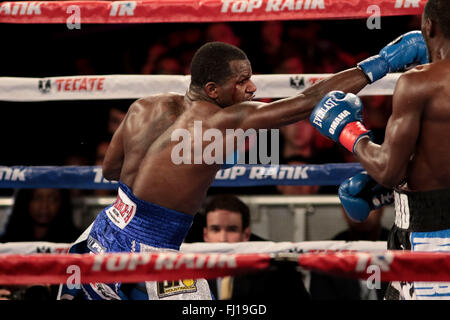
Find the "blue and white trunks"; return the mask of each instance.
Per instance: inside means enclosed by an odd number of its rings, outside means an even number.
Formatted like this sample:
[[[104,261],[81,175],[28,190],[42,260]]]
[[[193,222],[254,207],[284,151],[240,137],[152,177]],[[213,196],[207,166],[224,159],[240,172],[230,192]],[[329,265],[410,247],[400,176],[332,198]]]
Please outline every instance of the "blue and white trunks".
[[[95,254],[117,252],[149,252],[178,251],[193,221],[193,216],[189,215],[138,199],[132,192],[128,186],[119,182],[118,194],[116,202],[101,211],[91,225],[70,248],[69,253],[91,253]],[[71,289],[66,285],[61,285],[57,299],[119,300],[158,300],[162,299],[171,300],[208,300],[213,299],[206,279],[186,279],[177,281],[149,282],[133,284],[125,283],[92,283],[81,285],[80,289]]]
[[[422,192],[410,192],[399,190],[394,190],[395,206],[395,223],[390,233],[388,241],[388,250],[404,250],[434,252],[450,252],[450,189],[437,190]],[[387,290],[385,299],[400,299],[407,300],[411,299],[424,300],[450,300],[450,282],[392,282]]]

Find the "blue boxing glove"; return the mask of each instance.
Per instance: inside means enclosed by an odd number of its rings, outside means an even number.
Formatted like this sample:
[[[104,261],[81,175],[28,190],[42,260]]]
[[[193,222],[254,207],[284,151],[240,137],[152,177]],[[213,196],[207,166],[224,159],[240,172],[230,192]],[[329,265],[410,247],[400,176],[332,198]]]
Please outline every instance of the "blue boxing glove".
[[[390,43],[381,50],[378,55],[373,56],[359,63],[358,66],[366,75],[370,83],[374,82],[385,76],[389,72],[399,71],[414,63],[424,64],[428,62],[428,54],[426,44],[420,31],[411,31],[399,37]]]
[[[362,101],[355,95],[350,93],[346,94],[340,91],[331,91],[323,97],[321,101],[315,107],[310,116],[310,121],[315,128],[323,135],[331,139],[336,142],[340,143],[351,152],[354,152],[354,147],[359,140],[364,137],[370,137],[370,131],[365,128],[362,121]]]
[[[338,193],[341,202],[349,218],[357,222],[361,222],[364,221],[372,210],[380,208],[385,205],[393,203],[394,199],[393,190],[386,188],[379,184],[364,171],[346,180],[340,185]]]

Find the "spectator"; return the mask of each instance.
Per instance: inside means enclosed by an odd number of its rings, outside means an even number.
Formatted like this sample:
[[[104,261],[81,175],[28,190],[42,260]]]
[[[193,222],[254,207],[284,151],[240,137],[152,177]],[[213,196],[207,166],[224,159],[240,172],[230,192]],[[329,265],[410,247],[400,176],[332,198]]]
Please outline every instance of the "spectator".
[[[250,226],[250,214],[249,209],[243,202],[233,195],[215,196],[205,208],[206,218],[206,225],[203,231],[203,237],[205,242],[238,242],[249,241],[251,233]]]
[[[315,130],[308,120],[303,120],[280,128],[281,137],[283,138],[283,142],[281,151],[281,157],[285,159],[294,156],[301,156],[305,158],[313,158],[315,150],[314,140]]]
[[[14,203],[4,234],[1,238],[1,242],[44,241],[59,243],[71,243],[76,240],[80,232],[76,228],[72,220],[72,206],[69,191],[65,189],[50,189],[41,188],[37,189],[21,189],[16,192]],[[10,286],[0,288],[0,298],[14,300],[55,300],[57,295],[58,285],[52,285],[40,284],[42,285],[20,286]]]
[[[79,232],[74,225],[72,219],[72,205],[69,192],[65,189],[51,189],[40,188],[36,189],[21,189],[16,192],[13,208],[8,220],[4,234],[1,240],[3,242],[32,241],[45,241],[61,243],[70,243],[77,239]]]
[[[311,272],[310,293],[313,300],[382,300],[388,284],[384,282],[380,284],[380,288],[375,289],[371,289],[367,286],[367,282],[354,279],[339,277],[313,272]],[[388,241],[389,230],[382,226],[381,221],[383,213],[383,208],[372,211],[369,216],[364,222],[360,223],[355,222],[348,218],[343,208],[342,210],[343,215],[348,225],[348,229],[336,235],[332,240],[357,241]]]
[[[282,269],[268,270],[263,272],[213,279],[208,281],[212,292],[215,297],[221,300],[236,299],[264,299],[287,298],[301,300],[309,299],[309,296],[303,284],[302,274],[291,268],[284,268]],[[206,225],[204,228],[203,235],[205,242],[243,242],[252,240],[249,209],[240,199],[232,195],[219,195],[211,198],[205,208],[206,218]]]

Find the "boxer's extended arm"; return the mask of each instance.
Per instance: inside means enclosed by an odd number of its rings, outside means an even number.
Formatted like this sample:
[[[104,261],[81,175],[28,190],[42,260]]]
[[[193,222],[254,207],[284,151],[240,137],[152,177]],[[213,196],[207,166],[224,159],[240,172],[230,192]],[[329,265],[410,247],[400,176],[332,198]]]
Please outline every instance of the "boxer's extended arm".
[[[108,180],[113,181],[117,181],[120,179],[120,175],[124,158],[123,137],[123,131],[124,121],[122,121],[120,125],[114,134],[112,138],[104,158],[102,168],[103,176]]]
[[[406,177],[407,171],[408,163],[415,150],[415,148],[419,135],[421,123],[421,117],[426,101],[426,94],[423,87],[424,80],[416,71],[403,74],[399,79],[396,86],[393,97],[393,111],[386,128],[384,144],[379,145],[372,142],[368,139],[362,139],[356,144],[354,149],[358,160],[367,171],[369,175],[379,183],[388,187],[395,187]]]
[[[354,68],[337,73],[306,89],[299,95],[283,99],[270,103],[248,102],[240,103],[227,108],[217,113],[211,121],[213,127],[220,128],[241,128],[244,130],[252,128],[257,129],[264,128],[268,129],[277,128],[302,120],[307,119],[314,107],[322,98],[327,93],[332,90],[341,90],[347,92],[357,93],[368,84],[368,80],[365,74],[359,68]]]

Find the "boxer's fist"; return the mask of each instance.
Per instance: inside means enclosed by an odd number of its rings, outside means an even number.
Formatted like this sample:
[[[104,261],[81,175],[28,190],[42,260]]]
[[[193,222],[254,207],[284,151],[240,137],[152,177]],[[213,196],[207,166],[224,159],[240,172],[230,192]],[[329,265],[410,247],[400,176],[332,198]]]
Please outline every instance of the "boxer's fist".
[[[331,91],[323,97],[321,101],[316,106],[312,112],[310,117],[310,121],[315,128],[323,135],[335,141],[340,143],[350,151],[353,152],[354,147],[361,138],[369,135],[369,131],[364,126],[362,122],[362,104],[360,99],[355,95],[350,93],[346,94],[340,91]]]
[[[380,208],[385,205],[393,203],[394,199],[393,191],[384,187],[379,184],[368,175],[367,172],[362,172],[346,180],[340,185],[338,193],[341,203],[345,210],[349,218],[357,222],[361,222],[364,221],[372,210]]]
[[[399,37],[390,43],[381,50],[378,55],[373,56],[357,64],[367,76],[371,83],[385,76],[387,73],[392,72],[399,71],[414,63],[423,64],[428,62],[427,49],[425,42],[420,31],[411,31]]]

